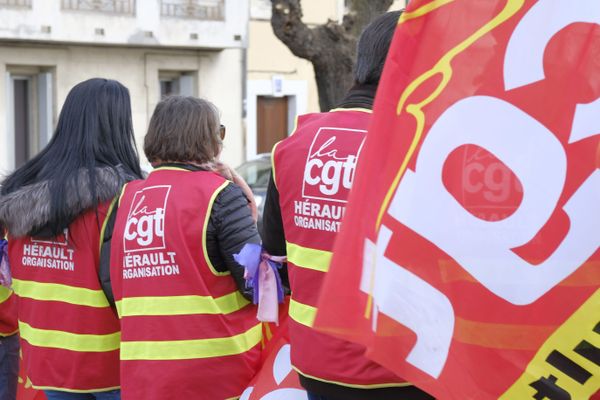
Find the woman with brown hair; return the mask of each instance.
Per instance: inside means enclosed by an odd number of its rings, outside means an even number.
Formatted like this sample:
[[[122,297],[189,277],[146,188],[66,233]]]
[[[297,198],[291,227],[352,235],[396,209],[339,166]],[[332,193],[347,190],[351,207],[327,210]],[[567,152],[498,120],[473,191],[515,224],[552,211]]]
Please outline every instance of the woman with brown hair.
[[[126,185],[120,197],[112,241],[110,272],[114,296],[121,321],[121,369],[122,395],[124,399],[164,399],[168,398],[220,400],[239,397],[259,367],[261,340],[261,325],[256,319],[256,308],[246,299],[243,269],[232,257],[247,243],[259,243],[260,239],[245,195],[241,188],[214,170],[233,173],[217,161],[222,148],[222,129],[216,107],[208,101],[191,97],[172,96],[159,103],[152,117],[144,145],[145,154],[154,168],[146,180],[133,181]]]

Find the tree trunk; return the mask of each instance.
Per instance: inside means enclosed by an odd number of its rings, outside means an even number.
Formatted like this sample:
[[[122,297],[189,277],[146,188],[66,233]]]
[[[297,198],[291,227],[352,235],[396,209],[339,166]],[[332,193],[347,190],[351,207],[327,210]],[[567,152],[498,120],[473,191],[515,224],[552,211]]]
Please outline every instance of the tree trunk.
[[[319,96],[320,111],[327,111],[335,107],[343,98],[353,83],[353,70],[356,54],[356,46],[357,40],[364,27],[376,17],[386,11],[392,4],[394,0],[350,0],[349,8],[350,12],[345,15],[342,24],[330,20],[325,24],[310,28],[302,21],[301,0],[272,0],[272,12],[271,23],[274,33],[290,50],[294,55],[309,60],[313,64]]]

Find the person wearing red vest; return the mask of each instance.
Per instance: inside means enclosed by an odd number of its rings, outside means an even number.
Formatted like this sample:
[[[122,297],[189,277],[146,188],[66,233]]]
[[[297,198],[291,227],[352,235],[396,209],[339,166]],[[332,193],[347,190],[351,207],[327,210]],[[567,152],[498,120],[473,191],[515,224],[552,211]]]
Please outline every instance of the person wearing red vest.
[[[263,246],[272,255],[287,255],[289,278],[292,292],[289,310],[290,324],[291,361],[311,399],[358,399],[430,399],[431,397],[364,356],[365,348],[318,332],[313,327],[320,288],[328,268],[336,235],[339,231],[356,165],[361,153],[370,120],[374,96],[400,12],[390,12],[375,19],[365,30],[359,39],[355,72],[355,84],[339,107],[328,112],[300,116],[294,134],[275,145],[273,152],[273,173],[268,188],[263,221]]]
[[[14,295],[10,289],[0,285],[0,400],[16,400],[18,374],[19,370],[19,341],[17,333],[18,329],[17,324],[16,300]]]
[[[1,285],[8,283],[9,279],[5,274],[3,262],[5,256],[6,240],[1,238],[0,243],[0,400],[15,400],[16,398],[19,367],[19,351],[17,317],[17,308],[16,299],[11,289]],[[6,237],[6,230],[0,221],[0,238]]]
[[[210,102],[192,97],[170,96],[159,103],[151,118],[144,146],[145,155],[155,168],[146,179],[130,182],[125,186],[119,199],[111,242],[110,278],[115,302],[121,321],[121,367],[122,395],[124,400],[202,399],[207,400],[235,399],[240,396],[258,370],[261,356],[262,325],[256,318],[257,308],[245,297],[244,269],[232,258],[247,243],[261,242],[247,200],[239,187],[215,172],[215,161],[222,148],[218,111]]]
[[[126,181],[142,177],[132,129],[130,98],[127,88],[116,81],[96,78],[80,83],[69,92],[61,111],[55,132],[49,143],[41,152],[10,175],[3,183],[0,201],[0,219],[6,223],[9,231],[9,254],[12,283],[17,299],[18,319],[24,369],[34,388],[44,391],[48,399],[119,399],[119,321],[102,290],[98,275],[101,231],[111,202]]]

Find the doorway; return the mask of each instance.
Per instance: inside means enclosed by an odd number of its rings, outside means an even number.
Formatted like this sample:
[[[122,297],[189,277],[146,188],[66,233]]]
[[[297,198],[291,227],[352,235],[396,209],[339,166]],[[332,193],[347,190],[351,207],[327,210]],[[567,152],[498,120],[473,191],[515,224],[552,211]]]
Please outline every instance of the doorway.
[[[7,124],[8,132],[7,143],[8,151],[6,164],[9,169],[18,168],[33,157],[47,144],[51,137],[54,125],[54,98],[52,86],[53,79],[52,73],[36,67],[17,67],[9,66],[7,77]]]
[[[270,153],[274,145],[288,136],[288,97],[257,96],[257,154],[264,153]]]

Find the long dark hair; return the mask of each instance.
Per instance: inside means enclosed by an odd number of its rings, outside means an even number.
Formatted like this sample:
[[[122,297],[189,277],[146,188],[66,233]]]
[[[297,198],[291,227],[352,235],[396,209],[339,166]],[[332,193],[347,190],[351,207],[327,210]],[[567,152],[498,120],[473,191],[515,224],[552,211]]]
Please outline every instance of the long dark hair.
[[[360,35],[357,46],[357,60],[355,66],[354,72],[356,83],[361,84],[378,84],[381,76],[387,55],[400,17],[403,11],[391,11],[383,14],[374,19],[364,30]]]
[[[88,190],[91,195],[93,209],[97,208],[99,202],[96,185],[98,181],[97,168],[111,168],[118,177],[142,178],[132,125],[130,95],[126,87],[114,80],[95,78],[80,83],[71,89],[62,108],[54,135],[46,147],[37,155],[10,175],[3,183],[1,193],[6,195],[24,186],[47,180],[49,187],[51,216],[48,226],[52,233],[57,235],[70,224],[75,216],[64,207],[68,191],[75,191],[78,198],[82,197],[81,190]],[[87,175],[88,187],[82,188],[79,184],[82,179],[82,172]]]

